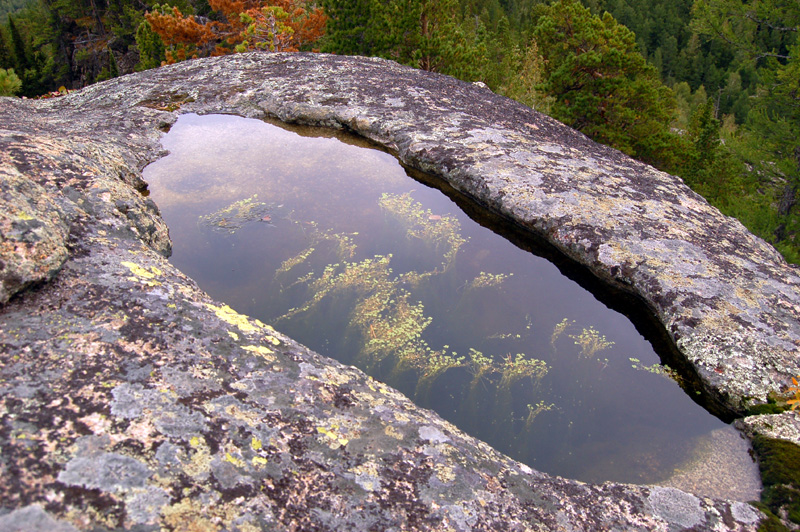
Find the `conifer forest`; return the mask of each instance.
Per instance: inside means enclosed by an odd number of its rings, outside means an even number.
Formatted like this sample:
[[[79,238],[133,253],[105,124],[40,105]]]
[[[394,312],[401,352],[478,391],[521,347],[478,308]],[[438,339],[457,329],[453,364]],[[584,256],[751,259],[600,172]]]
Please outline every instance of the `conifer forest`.
[[[0,96],[49,97],[121,75],[193,58],[249,51],[308,51],[385,57],[414,67],[486,84],[489,88],[555,118],[598,141],[680,177],[708,201],[775,246],[789,262],[800,263],[800,43],[800,2],[794,0],[167,0],[158,4],[151,0],[0,0]]]

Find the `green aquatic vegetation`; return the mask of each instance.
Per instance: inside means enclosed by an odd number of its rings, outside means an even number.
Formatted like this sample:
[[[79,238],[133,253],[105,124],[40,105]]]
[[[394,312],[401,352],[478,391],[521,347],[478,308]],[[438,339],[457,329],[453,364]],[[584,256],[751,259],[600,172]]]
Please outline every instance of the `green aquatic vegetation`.
[[[542,413],[552,410],[555,406],[553,403],[547,404],[543,401],[540,401],[534,405],[530,404],[527,405],[528,410],[528,414],[525,420],[525,428],[529,430],[533,424],[537,416]]]
[[[447,215],[437,215],[414,200],[409,193],[399,194],[384,193],[378,202],[384,211],[400,222],[406,229],[407,236],[411,239],[418,239],[433,247],[443,258],[442,265],[445,271],[452,265],[460,248],[466,241],[460,234],[460,224],[456,217]]]
[[[681,378],[678,373],[667,365],[659,364],[646,365],[641,363],[639,359],[630,357],[629,360],[633,369],[644,371],[670,379],[681,384]]]
[[[498,387],[508,389],[515,383],[524,378],[529,378],[535,383],[545,376],[549,370],[548,366],[544,361],[536,359],[528,359],[524,353],[517,353],[516,356],[507,355],[500,366],[501,379]]]
[[[366,340],[363,345],[360,357],[371,364],[381,361],[391,355],[396,356],[398,366],[418,368],[422,362],[425,346],[421,339],[422,334],[433,319],[424,315],[424,306],[420,303],[409,303],[409,294],[405,292],[398,294],[394,293],[394,287],[389,286],[387,290],[379,291],[360,301],[352,312],[351,325],[357,326]]]
[[[308,247],[294,256],[282,262],[279,268],[276,270],[275,277],[277,277],[281,274],[289,272],[290,270],[306,261],[311,256],[316,249],[313,247]]]
[[[448,370],[459,367],[465,366],[465,356],[458,356],[456,352],[449,354],[443,351],[434,351],[428,353],[424,362],[420,368],[420,374],[415,392],[415,396],[418,398],[426,397],[435,381]]]
[[[575,324],[575,320],[569,320],[568,318],[564,318],[555,326],[553,332],[551,336],[551,345],[555,346],[555,343],[566,330]]]
[[[583,329],[578,335],[570,335],[575,344],[579,346],[581,351],[580,355],[585,358],[592,358],[598,352],[606,349],[614,345],[614,341],[608,341],[605,336],[601,334],[591,326]]]
[[[363,295],[380,286],[391,281],[389,276],[392,270],[388,266],[392,255],[382,256],[377,254],[375,257],[366,259],[359,262],[346,262],[327,265],[321,274],[315,280],[313,275],[307,277],[309,281],[309,290],[312,295],[305,304],[288,310],[284,315],[280,316],[277,320],[283,320],[311,310],[329,294],[351,291],[356,294]]]
[[[513,273],[507,274],[495,274],[484,272],[479,272],[481,273],[467,285],[467,289],[490,288],[496,288],[513,275]]]
[[[234,233],[243,227],[247,222],[258,221],[267,218],[268,220],[271,206],[257,200],[258,194],[252,196],[235,202],[210,214],[199,217],[198,224],[209,227],[213,230],[223,232]]]
[[[491,374],[499,372],[499,368],[492,358],[485,355],[481,352],[473,348],[469,348],[467,368],[469,372],[474,376],[470,384],[470,388],[473,389],[480,383],[485,383],[486,378]]]
[[[493,395],[495,404],[510,408],[511,387],[521,379],[528,378],[537,383],[548,371],[548,365],[541,360],[529,359],[522,353],[504,358],[488,356],[472,347],[466,356],[460,355],[445,345],[440,348],[431,348],[422,336],[434,319],[426,315],[424,304],[413,296],[424,288],[428,279],[446,272],[465,240],[460,236],[458,221],[454,217],[434,215],[412,199],[409,194],[383,194],[380,203],[385,212],[400,223],[411,243],[436,253],[441,259],[441,267],[434,261],[429,271],[410,271],[395,275],[391,267],[392,254],[378,255],[358,261],[351,260],[357,251],[352,235],[321,229],[316,222],[292,222],[301,224],[310,246],[282,263],[275,276],[295,274],[300,276],[290,285],[304,284],[307,288],[307,298],[303,303],[289,310],[278,319],[283,320],[319,308],[324,299],[336,296],[337,312],[346,312],[348,317],[347,327],[357,344],[356,364],[368,370],[388,369],[393,377],[413,372],[416,378],[414,396],[425,401],[439,378],[451,369],[464,368],[473,376],[469,385],[470,393],[478,393],[478,383],[483,384],[481,394]],[[482,272],[467,284],[467,289],[496,289],[512,275]],[[328,255],[331,246],[322,243],[331,243],[341,261],[327,265],[320,271],[305,272],[297,266],[304,263],[314,264],[314,257]],[[528,413],[531,423],[536,414],[552,406],[542,403],[536,413]],[[497,334],[496,338],[522,338],[519,333],[504,335]],[[527,329],[532,325],[527,316]]]

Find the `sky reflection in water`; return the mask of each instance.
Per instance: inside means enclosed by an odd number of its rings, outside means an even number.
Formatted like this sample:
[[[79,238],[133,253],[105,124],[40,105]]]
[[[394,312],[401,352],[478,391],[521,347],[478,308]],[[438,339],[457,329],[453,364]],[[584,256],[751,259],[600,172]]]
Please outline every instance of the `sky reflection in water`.
[[[698,454],[713,438],[734,441],[736,433],[690,400],[659,364],[658,356],[625,316],[609,309],[544,259],[523,251],[467,217],[444,194],[410,179],[392,155],[329,138],[307,137],[261,122],[232,116],[182,116],[162,143],[172,154],[148,166],[144,175],[169,227],[175,248],[171,261],[214,297],[273,326],[324,355],[361,367],[499,450],[542,471],[587,481],[663,482],[688,463],[706,460]],[[744,458],[746,447],[741,446],[729,460]]]

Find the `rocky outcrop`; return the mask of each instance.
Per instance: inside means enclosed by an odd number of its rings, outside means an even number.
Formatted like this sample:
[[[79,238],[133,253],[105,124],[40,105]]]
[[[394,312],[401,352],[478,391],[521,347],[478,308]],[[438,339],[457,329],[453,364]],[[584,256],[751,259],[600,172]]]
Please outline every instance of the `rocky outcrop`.
[[[112,80],[57,99],[41,101],[0,99],[2,202],[0,212],[0,432],[0,530],[112,530],[408,530],[413,529],[534,530],[754,530],[761,515],[748,505],[700,498],[673,489],[612,484],[590,485],[544,475],[508,459],[360,372],[314,354],[268,326],[214,301],[166,261],[170,243],[156,206],[142,194],[141,168],[159,156],[159,137],[183,112],[224,113],[349,129],[392,150],[409,166],[441,176],[457,189],[550,243],[603,279],[645,300],[720,407],[736,411],[784,390],[790,376],[800,374],[800,276],[773,249],[687,189],[680,180],[636,162],[526,108],[476,86],[379,60],[298,54],[245,54],[190,62]]]

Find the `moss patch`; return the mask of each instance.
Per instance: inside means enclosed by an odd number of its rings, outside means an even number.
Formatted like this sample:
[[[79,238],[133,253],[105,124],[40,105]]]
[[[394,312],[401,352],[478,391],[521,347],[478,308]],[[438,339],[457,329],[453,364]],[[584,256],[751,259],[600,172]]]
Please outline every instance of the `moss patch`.
[[[753,440],[753,447],[758,459],[763,484],[762,501],[772,513],[786,518],[793,523],[800,524],[800,446],[784,440],[768,438],[757,435]]]

